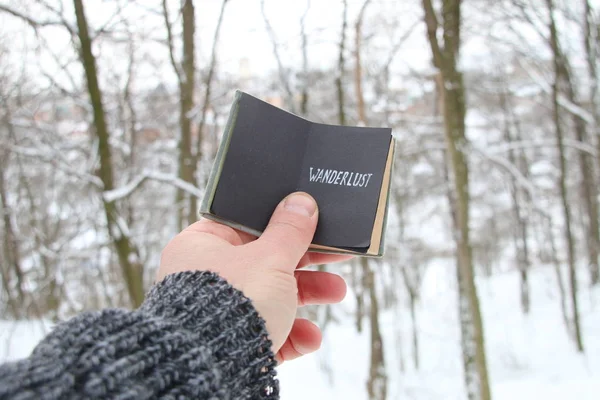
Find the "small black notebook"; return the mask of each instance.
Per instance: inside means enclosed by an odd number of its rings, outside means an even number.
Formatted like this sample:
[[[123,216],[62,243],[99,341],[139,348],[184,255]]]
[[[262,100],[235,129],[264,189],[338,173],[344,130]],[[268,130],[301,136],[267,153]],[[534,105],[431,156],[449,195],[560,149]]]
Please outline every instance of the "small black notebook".
[[[316,251],[374,256],[382,256],[388,205],[394,146],[390,128],[350,127],[314,123],[278,108],[245,93],[237,91],[212,171],[200,212],[204,217],[215,220],[243,231],[259,236],[266,226],[274,209],[283,198],[294,191],[303,191],[313,195],[319,206],[319,222],[310,250]]]

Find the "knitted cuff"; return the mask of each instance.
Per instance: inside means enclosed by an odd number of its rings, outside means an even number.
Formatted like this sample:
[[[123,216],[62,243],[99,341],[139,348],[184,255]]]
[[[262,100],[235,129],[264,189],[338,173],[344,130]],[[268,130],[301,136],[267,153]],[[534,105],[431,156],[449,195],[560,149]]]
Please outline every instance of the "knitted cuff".
[[[257,384],[246,386],[239,386],[239,392],[248,395],[241,398],[272,398],[279,394],[278,382],[274,379],[276,363],[264,321],[253,306],[251,301],[217,274],[206,271],[187,271],[170,275],[152,287],[140,309],[143,313],[175,322],[185,329],[199,335],[205,343],[210,343],[210,347],[215,349],[215,356],[219,361],[221,371],[229,378],[238,381],[242,385],[250,381]],[[239,379],[242,373],[244,379]]]

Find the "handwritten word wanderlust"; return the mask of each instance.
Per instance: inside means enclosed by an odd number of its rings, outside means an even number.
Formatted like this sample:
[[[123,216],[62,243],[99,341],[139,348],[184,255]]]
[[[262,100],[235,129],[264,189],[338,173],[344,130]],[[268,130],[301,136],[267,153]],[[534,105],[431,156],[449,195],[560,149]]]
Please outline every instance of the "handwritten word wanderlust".
[[[355,172],[316,168],[310,167],[309,176],[309,182],[328,184],[337,185],[341,185],[357,187],[367,187],[368,184],[373,174],[371,173],[367,174],[363,174]]]

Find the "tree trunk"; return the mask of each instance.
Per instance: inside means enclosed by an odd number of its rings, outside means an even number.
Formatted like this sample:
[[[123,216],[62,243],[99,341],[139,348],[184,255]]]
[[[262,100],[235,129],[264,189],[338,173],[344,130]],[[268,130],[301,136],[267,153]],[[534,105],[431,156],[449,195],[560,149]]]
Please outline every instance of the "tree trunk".
[[[443,99],[446,147],[451,167],[452,195],[451,207],[453,207],[454,234],[457,254],[457,269],[459,313],[463,354],[463,365],[468,398],[472,400],[489,400],[491,396],[488,377],[485,351],[483,327],[475,282],[469,226],[469,173],[466,155],[468,144],[465,134],[465,119],[466,111],[463,78],[457,67],[460,47],[460,32],[461,0],[444,0],[442,7],[444,45],[440,45],[437,34],[439,26],[435,10],[430,0],[423,0],[428,37],[435,66],[440,72],[441,80],[439,89]]]
[[[410,309],[412,325],[413,347],[413,360],[415,369],[418,370],[419,368],[419,348],[418,331],[416,311],[416,294],[409,290],[410,302]]]
[[[309,94],[308,92],[309,84],[308,46],[308,37],[306,33],[306,18],[310,8],[310,0],[307,0],[307,6],[301,18],[300,24],[301,36],[302,69],[300,112],[302,116],[307,116],[308,112],[308,108]]]
[[[128,180],[135,179],[139,171],[137,167],[137,150],[138,121],[135,103],[135,95],[132,91],[132,85],[135,78],[136,71],[135,67],[136,63],[136,44],[132,34],[129,31],[128,40],[128,59],[127,78],[123,92],[124,112],[124,117],[122,121],[123,126],[127,126],[129,145],[129,155],[127,158],[127,163],[129,168]],[[126,215],[128,224],[133,224],[136,219],[135,214],[137,209],[132,200],[129,198],[124,201],[124,207],[127,211]]]
[[[196,150],[193,159],[191,176],[192,176],[196,187],[201,187],[200,177],[197,173],[197,170],[202,159],[202,149],[204,138],[204,133],[208,111],[210,107],[211,97],[212,83],[216,68],[217,60],[217,47],[224,14],[228,0],[223,0],[222,2],[218,20],[213,39],[210,62],[205,84],[205,89],[202,109],[198,126],[197,133]],[[197,197],[190,194],[190,199],[187,218],[188,224],[196,222],[198,214]]]
[[[570,291],[572,311],[572,320],[574,331],[575,344],[579,352],[583,352],[584,348],[580,324],[577,292],[578,288],[576,269],[575,249],[572,234],[570,204],[569,206],[567,183],[567,168],[566,151],[564,145],[564,136],[561,121],[559,99],[561,83],[564,83],[566,68],[560,48],[557,30],[554,18],[554,5],[553,0],[546,0],[549,16],[550,46],[553,54],[554,72],[554,80],[552,84],[552,106],[559,160],[559,166],[560,174],[558,183],[560,191],[563,212],[565,240],[567,247]]]
[[[387,394],[387,378],[385,366],[383,343],[379,322],[379,308],[374,274],[367,258],[362,258],[361,263],[363,275],[365,279],[365,286],[368,290],[369,298],[370,302],[369,307],[370,325],[371,351],[369,377],[367,383],[367,390],[370,400],[386,400]]]
[[[585,218],[586,244],[591,285],[597,285],[600,281],[599,255],[600,251],[600,237],[598,203],[597,199],[598,189],[595,171],[594,158],[587,152],[579,151],[578,160],[582,178],[580,182],[580,194],[583,201],[585,212]],[[561,53],[561,71],[563,76],[567,98],[571,103],[581,107],[569,62]],[[594,140],[588,133],[586,122],[579,115],[573,114],[572,118],[576,137],[579,142],[593,144]],[[590,103],[595,106],[595,93],[597,89],[597,83],[594,77],[596,69],[595,60],[589,60],[592,55],[592,48],[587,46],[589,41],[585,40],[585,44],[591,78],[590,93]],[[590,13],[589,4],[586,0],[586,31],[589,30],[589,20],[588,13]],[[596,115],[597,111],[593,108],[592,114]],[[589,33],[585,33],[587,38]]]
[[[347,0],[343,0],[343,13],[341,35],[339,44],[338,67],[337,75],[335,79],[335,83],[337,91],[338,115],[338,121],[339,125],[346,125],[346,119],[344,101],[343,77],[345,73],[345,47],[347,24],[347,11],[348,7]]]
[[[573,337],[571,324],[569,321],[566,302],[567,295],[564,280],[561,271],[561,264],[557,253],[556,242],[552,228],[553,228],[553,223],[551,219],[542,216],[542,224],[545,222],[548,225],[544,226],[542,225],[542,229],[546,231],[548,236],[548,243],[550,248],[551,260],[556,278],[559,291],[559,295],[561,314],[566,329],[569,335]]]
[[[459,307],[465,376],[469,399],[487,400],[491,398],[487,369],[484,341],[483,327],[475,282],[469,226],[469,179],[467,162],[464,152],[467,146],[464,123],[465,110],[463,81],[459,72],[452,72],[444,76],[445,85],[456,89],[444,90],[444,100],[446,140],[449,149],[457,211],[457,224],[454,231],[457,248],[457,274],[459,293]]]
[[[515,178],[511,175],[510,189],[511,193],[513,213],[516,223],[515,231],[513,235],[515,245],[517,264],[519,269],[520,283],[520,300],[522,312],[527,315],[530,310],[530,292],[528,271],[530,267],[530,262],[528,236],[528,222],[521,208],[520,199],[521,201],[520,190]],[[511,143],[514,139],[511,133],[511,117],[509,109],[512,105],[509,103],[507,89],[505,89],[500,96],[501,107],[504,114],[504,137],[507,143]],[[522,165],[518,161],[514,150],[510,147],[508,156],[511,164],[516,166],[522,174]]]
[[[596,176],[600,176],[600,116],[598,108],[598,90],[597,59],[598,55],[597,42],[597,29],[595,25],[593,13],[589,0],[583,0],[584,4],[584,45],[586,52],[586,56],[590,81],[590,89],[589,102],[594,120],[593,132],[596,137],[596,142],[598,154],[596,161]],[[598,198],[600,187],[594,177],[584,176],[584,182],[582,182],[583,195],[586,200],[586,208],[588,212],[588,256],[591,260],[590,265],[590,278],[591,284],[600,284],[600,268],[599,264],[600,250],[600,228],[598,220],[600,219],[598,201],[595,199]],[[594,164],[592,158],[588,155],[580,155],[580,163],[581,167],[588,171],[588,175],[594,173]],[[592,191],[592,187],[585,187],[585,180],[595,183]],[[587,141],[594,142],[590,136]]]
[[[362,66],[361,57],[362,27],[365,11],[371,0],[365,0],[361,8],[355,24],[355,49],[354,53],[355,57],[355,89],[357,101],[357,107],[359,124],[366,125],[367,121],[362,83]]]
[[[283,90],[285,93],[287,106],[292,113],[295,113],[296,108],[295,104],[294,95],[289,80],[289,75],[284,66],[279,51],[279,45],[278,45],[275,33],[270,23],[266,13],[264,0],[261,0],[261,11],[265,25],[266,30],[271,42],[278,69],[279,80]]]
[[[179,161],[178,174],[179,178],[194,185],[194,158],[192,154],[192,123],[190,115],[194,107],[195,69],[195,14],[193,0],[185,0],[182,8],[183,40],[182,75],[179,83],[180,99],[180,136],[178,148],[179,152]],[[176,204],[179,210],[177,222],[177,230],[180,231],[195,220],[195,216],[190,220],[190,211],[187,206],[188,202],[188,195],[182,189],[177,189],[176,200]]]
[[[584,4],[584,45],[590,80],[589,97],[589,103],[592,110],[592,114],[594,118],[594,124],[593,131],[596,138],[597,154],[596,160],[597,174],[600,177],[600,111],[598,107],[599,84],[598,79],[598,59],[599,53],[598,49],[599,41],[599,28],[597,23],[589,0],[583,0]],[[600,271],[593,271],[592,282],[600,280],[600,277],[596,278],[597,275],[600,275]],[[600,189],[600,185],[596,186],[597,191]],[[596,195],[600,195],[598,191]]]
[[[580,184],[580,194],[582,198],[585,210],[586,218],[585,225],[588,262],[590,277],[590,283],[593,285],[599,284],[600,280],[599,255],[600,251],[600,238],[599,221],[598,204],[596,199],[597,193],[597,182],[595,178],[594,163],[593,159],[587,152],[579,151],[578,154],[579,164],[582,176]],[[576,136],[578,141],[584,143],[589,142],[585,122],[579,116],[573,115]],[[571,102],[575,103],[574,98],[569,96]],[[570,93],[573,94],[571,85]]]
[[[364,307],[364,294],[362,288],[362,280],[363,282],[362,274],[358,267],[359,266],[352,262],[351,269],[351,281],[352,285],[355,295],[356,306],[355,317],[355,325],[358,333],[362,333],[363,327]]]
[[[355,47],[354,51],[355,57],[355,68],[354,81],[357,100],[357,109],[360,124],[367,125],[364,98],[362,88],[362,71],[360,54],[361,50],[362,29],[362,22],[365,10],[371,0],[365,0],[358,15],[355,27]],[[336,87],[338,91],[338,118],[341,125],[345,124],[344,96],[345,97],[343,88],[344,60],[345,34],[347,23],[347,4],[344,2],[344,13],[342,29],[342,33],[340,41],[340,50],[338,64],[339,72],[339,76],[336,80]],[[353,265],[353,275],[362,275],[363,279],[355,281],[355,288],[357,305],[356,316],[356,323],[358,332],[362,332],[362,318],[364,314],[364,290],[367,287],[360,287],[362,282],[368,282],[368,277],[364,275],[364,266],[362,272],[357,270],[358,265]]]
[[[99,175],[103,183],[103,190],[108,191],[114,189],[114,177],[108,128],[106,123],[101,91],[98,82],[95,56],[92,51],[92,43],[90,38],[82,0],[74,0],[74,5],[77,22],[81,61],[85,72],[88,90],[93,110],[94,129],[98,142],[98,150],[100,162]],[[123,220],[118,214],[115,202],[107,202],[103,200],[104,210],[109,234],[116,250],[122,274],[124,278],[132,307],[140,306],[144,298],[143,275],[143,267],[139,261],[138,252],[128,235],[128,231],[122,226]]]
[[[22,316],[19,304],[23,304],[24,300],[24,296],[22,288],[22,278],[20,263],[20,258],[18,252],[18,244],[15,237],[13,228],[10,208],[7,202],[7,190],[5,180],[6,165],[8,161],[8,153],[3,150],[0,154],[0,210],[4,227],[3,242],[3,252],[6,263],[0,264],[0,270],[2,282],[10,312],[13,318],[18,319]],[[10,269],[12,269],[17,277],[17,297],[13,294]]]

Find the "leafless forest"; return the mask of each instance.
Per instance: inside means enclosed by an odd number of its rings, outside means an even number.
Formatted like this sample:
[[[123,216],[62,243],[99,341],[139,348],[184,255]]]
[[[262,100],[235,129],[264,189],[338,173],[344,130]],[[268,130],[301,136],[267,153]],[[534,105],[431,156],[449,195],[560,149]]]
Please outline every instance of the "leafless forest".
[[[599,218],[600,172],[600,4],[592,0],[300,0],[292,2],[267,0],[4,0],[0,6],[0,320],[60,320],[87,309],[139,306],[153,281],[161,249],[174,234],[197,219],[197,210],[236,88],[314,121],[335,124],[393,127],[397,143],[386,257],[380,260],[361,259],[342,266],[320,266],[344,274],[351,289],[344,314],[335,306],[302,310],[326,330],[351,318],[354,329],[369,339],[367,363],[356,367],[366,371],[363,396],[379,400],[392,399],[390,370],[420,370],[420,349],[429,346],[419,328],[421,289],[432,260],[443,260],[452,273],[461,352],[462,396],[471,400],[491,400],[493,382],[486,353],[487,317],[480,307],[481,283],[503,274],[516,274],[518,282],[494,301],[517,298],[515,312],[534,319],[534,306],[547,300],[531,289],[535,270],[548,271],[546,290],[556,298],[556,318],[548,325],[567,334],[573,354],[599,348],[599,332],[586,332],[581,291],[598,296],[600,239]],[[386,322],[381,315],[397,315],[411,332],[385,341]],[[238,48],[246,34],[261,38],[254,56],[252,47]],[[245,9],[253,20],[250,34],[238,26]],[[324,372],[335,373],[336,365],[323,365]]]

